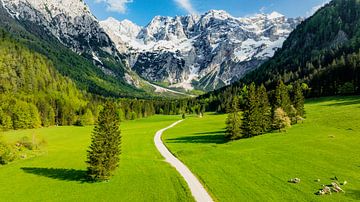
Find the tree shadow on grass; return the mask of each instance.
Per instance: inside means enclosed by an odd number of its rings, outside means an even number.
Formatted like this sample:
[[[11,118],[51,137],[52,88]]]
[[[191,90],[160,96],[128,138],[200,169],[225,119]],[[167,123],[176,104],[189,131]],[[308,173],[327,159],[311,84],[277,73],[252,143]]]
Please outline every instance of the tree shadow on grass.
[[[343,106],[356,105],[360,104],[360,99],[358,98],[349,98],[347,99],[341,99],[337,100],[337,103],[333,103],[325,105],[327,106],[331,106],[329,107],[333,106],[335,107],[339,106]]]
[[[360,200],[360,190],[346,190],[346,196],[347,196],[351,198],[356,200]]]
[[[167,139],[168,142],[171,143],[194,143],[207,144],[211,143],[216,144],[223,144],[229,141],[224,137],[225,131],[213,131],[215,132],[211,132],[195,133],[191,136],[187,136],[176,138]]]
[[[59,180],[68,181],[75,181],[79,182],[84,183],[90,182],[87,177],[87,172],[83,170],[68,169],[60,168],[46,168],[28,167],[23,167],[21,168],[24,172],[32,174],[46,177]]]

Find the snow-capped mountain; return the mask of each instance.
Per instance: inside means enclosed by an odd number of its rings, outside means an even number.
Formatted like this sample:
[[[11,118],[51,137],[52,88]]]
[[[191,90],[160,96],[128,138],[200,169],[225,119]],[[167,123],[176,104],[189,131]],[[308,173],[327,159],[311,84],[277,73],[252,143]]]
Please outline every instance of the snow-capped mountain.
[[[143,27],[138,26],[128,20],[120,21],[110,18],[99,23],[115,43],[118,50],[127,56],[128,65],[142,77],[152,82],[166,83],[171,87],[184,88],[190,90],[194,87],[205,90],[212,90],[236,81],[274,55],[275,50],[279,48],[293,30],[303,19],[289,19],[276,12],[269,14],[259,14],[244,18],[236,18],[224,11],[212,10],[202,15],[195,15],[171,17],[156,16],[147,26]]]
[[[46,33],[52,35],[60,42],[75,52],[89,59],[106,74],[113,76],[130,84],[136,85],[137,81],[133,79],[123,65],[118,51],[112,40],[100,25],[97,19],[93,16],[88,7],[83,0],[0,0],[2,5],[12,17],[20,21],[25,24],[29,24],[27,29],[34,29],[33,32],[37,32],[40,28],[42,33]]]

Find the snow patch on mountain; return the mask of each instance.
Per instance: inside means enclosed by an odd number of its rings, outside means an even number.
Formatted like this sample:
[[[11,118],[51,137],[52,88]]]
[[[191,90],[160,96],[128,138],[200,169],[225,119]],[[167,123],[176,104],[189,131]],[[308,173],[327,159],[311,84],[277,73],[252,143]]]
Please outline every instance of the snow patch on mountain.
[[[127,56],[129,66],[142,77],[153,82],[168,82],[170,87],[183,88],[187,90],[197,89],[212,90],[230,84],[256,68],[269,58],[273,56],[276,50],[280,47],[291,32],[303,19],[289,19],[276,11],[269,14],[257,14],[253,16],[240,18],[233,17],[225,11],[211,10],[202,15],[194,15],[170,17],[157,16],[145,27],[138,26],[128,20],[120,22],[111,18],[100,23],[103,28],[117,45],[118,50]]]

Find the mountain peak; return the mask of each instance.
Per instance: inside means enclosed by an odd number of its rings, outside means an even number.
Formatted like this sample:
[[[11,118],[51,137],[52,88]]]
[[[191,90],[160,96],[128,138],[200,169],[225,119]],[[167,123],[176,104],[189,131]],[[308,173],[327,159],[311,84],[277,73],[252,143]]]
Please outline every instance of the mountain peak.
[[[170,87],[179,87],[187,89],[197,88],[207,90],[212,90],[234,82],[272,56],[277,49],[281,47],[284,40],[300,21],[287,19],[279,13],[263,14],[241,18],[237,18],[222,10],[211,10],[201,15],[192,15],[171,17],[157,16],[137,34],[128,34],[133,32],[127,30],[128,25],[120,28],[112,24],[105,30],[117,45],[119,51],[127,55],[127,60],[131,67],[135,71],[142,77],[152,82],[168,82]],[[194,80],[200,83],[193,83]]]
[[[275,11],[271,13],[266,16],[270,19],[284,18],[285,16],[278,12]]]
[[[205,16],[209,16],[221,19],[224,19],[233,18],[229,13],[223,10],[210,10],[203,15]]]
[[[121,22],[120,21],[112,17],[108,17],[107,19],[102,21],[102,22],[111,23],[117,24]]]

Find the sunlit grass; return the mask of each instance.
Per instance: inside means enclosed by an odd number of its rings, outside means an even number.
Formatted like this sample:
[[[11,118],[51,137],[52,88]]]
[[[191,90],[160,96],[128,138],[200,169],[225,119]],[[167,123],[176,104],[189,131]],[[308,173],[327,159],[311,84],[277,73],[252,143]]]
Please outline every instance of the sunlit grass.
[[[323,201],[341,201],[360,200],[360,97],[341,97],[337,98],[326,98],[309,100],[306,105],[307,117],[304,123],[296,125],[284,133],[272,133],[253,138],[230,142],[226,142],[223,136],[224,132],[226,115],[206,115],[202,118],[190,117],[182,123],[164,133],[167,145],[173,153],[181,159],[201,180],[216,199],[220,201]],[[341,181],[347,180],[348,184],[342,188],[347,192],[325,196],[314,195],[322,186],[330,184],[335,176]],[[289,179],[297,177],[301,179],[301,183],[297,184],[287,183]],[[314,181],[320,178],[320,182]]]

